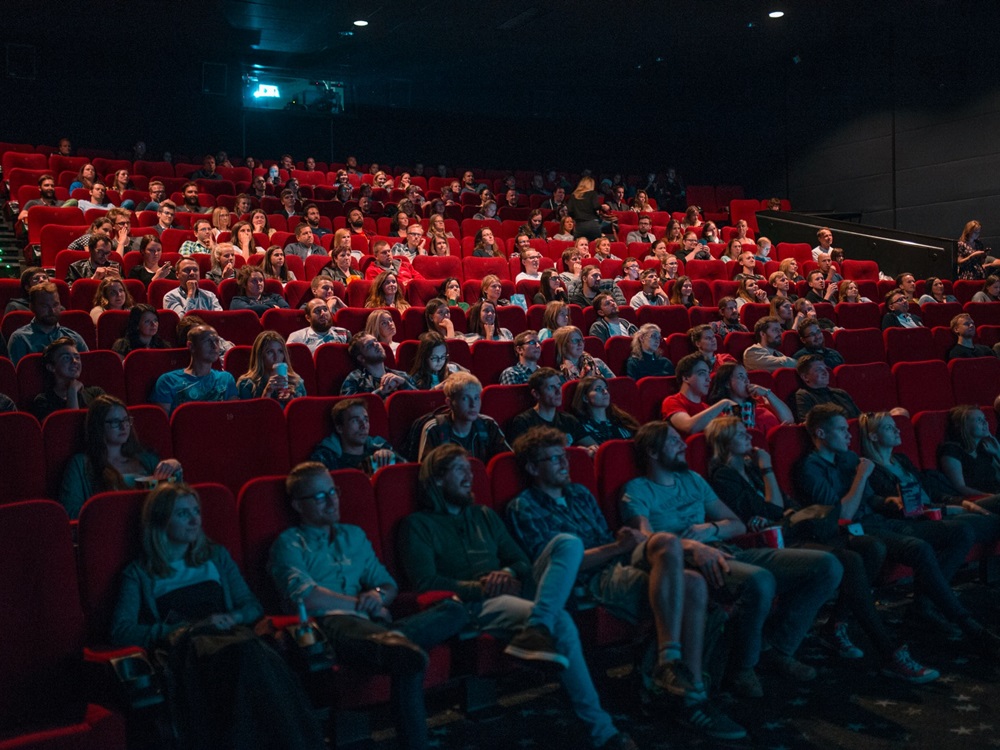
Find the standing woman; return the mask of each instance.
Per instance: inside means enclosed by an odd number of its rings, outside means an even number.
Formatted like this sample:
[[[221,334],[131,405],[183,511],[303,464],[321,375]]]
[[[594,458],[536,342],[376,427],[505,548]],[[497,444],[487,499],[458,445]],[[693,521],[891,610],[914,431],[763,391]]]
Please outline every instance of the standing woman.
[[[986,261],[988,255],[993,249],[984,246],[980,239],[981,223],[973,219],[965,225],[957,243],[958,249],[956,275],[956,279],[972,280],[983,279],[986,275],[986,269],[1000,267],[1000,260]]]
[[[171,685],[172,712],[176,718],[179,746],[196,750],[222,747],[303,749],[323,747],[323,735],[300,685],[279,654],[255,635],[251,626],[262,617],[263,609],[250,591],[228,551],[208,539],[203,532],[200,499],[195,489],[183,483],[164,483],[149,493],[142,507],[142,555],[125,569],[111,627],[111,640],[115,645],[166,649]]]
[[[123,337],[116,340],[112,345],[112,349],[123,358],[132,350],[146,348],[157,349],[170,348],[169,344],[158,335],[159,320],[157,310],[148,304],[140,303],[131,308]]]
[[[240,399],[263,398],[274,398],[285,406],[294,398],[305,396],[306,392],[303,379],[295,373],[289,360],[287,349],[284,339],[275,331],[265,329],[255,338],[250,355],[249,369],[237,380],[237,390]]]
[[[603,215],[605,210],[601,203],[595,190],[595,184],[593,178],[589,176],[584,176],[580,180],[575,190],[567,198],[569,214],[575,221],[575,237],[583,236],[591,240],[598,238],[603,233],[605,222]]]

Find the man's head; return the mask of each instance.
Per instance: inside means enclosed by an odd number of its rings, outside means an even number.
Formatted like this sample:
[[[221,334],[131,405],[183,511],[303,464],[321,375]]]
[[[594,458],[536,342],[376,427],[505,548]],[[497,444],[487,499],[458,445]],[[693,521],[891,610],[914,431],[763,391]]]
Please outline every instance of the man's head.
[[[413,222],[407,228],[406,235],[406,241],[409,248],[414,249],[418,248],[424,236],[424,229],[419,223]]]
[[[48,174],[40,176],[37,182],[39,190],[40,196],[42,199],[51,200],[55,198],[55,193],[56,183],[54,177]]]
[[[348,353],[351,359],[358,367],[363,369],[369,366],[377,365],[385,361],[385,352],[382,346],[374,336],[360,331],[353,335],[349,343]]]
[[[898,288],[902,290],[905,295],[910,299],[914,296],[916,288],[916,281],[914,275],[911,273],[905,272],[900,274],[895,278],[895,282]]]
[[[333,281],[329,277],[323,276],[315,276],[310,284],[310,288],[313,296],[322,300],[329,300],[335,296],[335,289]]]
[[[780,346],[782,333],[781,322],[777,317],[771,316],[766,316],[761,318],[755,323],[754,330],[754,335],[756,343],[774,350]]]
[[[909,308],[905,293],[901,288],[896,288],[885,295],[886,309],[897,314],[897,315],[907,313]]]
[[[598,318],[613,319],[617,319],[619,312],[618,306],[611,294],[601,293],[596,296],[593,301],[592,306]]]
[[[531,248],[531,237],[526,233],[517,233],[515,240],[515,249],[518,254],[522,255],[528,252]]]
[[[353,448],[362,448],[370,437],[370,424],[368,410],[364,400],[357,398],[338,400],[332,408],[330,413],[334,431],[338,436],[343,446]]]
[[[828,228],[824,227],[818,230],[817,235],[818,245],[825,250],[827,250],[832,247],[833,239],[833,232]]]
[[[280,201],[286,209],[293,209],[296,199],[294,191],[290,189],[283,189],[280,194]]]
[[[553,191],[552,199],[554,203],[564,203],[566,196],[566,192],[564,187],[558,185]]]
[[[566,435],[561,431],[552,427],[538,426],[531,428],[517,438],[512,446],[518,466],[536,485],[549,488],[564,487],[570,483],[569,464],[566,452]]]
[[[585,291],[594,292],[598,290],[602,279],[600,268],[595,265],[588,265],[582,269],[581,274],[582,283]]]
[[[70,156],[72,153],[72,144],[69,138],[61,138],[58,144],[58,151],[59,155],[64,156]]]
[[[198,281],[200,277],[200,268],[198,262],[190,258],[181,257],[176,263],[175,268],[175,274],[181,287],[185,287],[188,281]]]
[[[60,313],[64,310],[60,302],[58,289],[54,283],[47,281],[31,286],[29,294],[29,306],[37,322],[44,327],[50,328],[57,325]]]
[[[542,408],[559,408],[562,404],[561,376],[558,371],[550,367],[540,367],[529,377],[528,382],[529,389],[538,406]]]
[[[314,229],[320,226],[321,215],[318,207],[314,204],[310,203],[305,206],[304,211],[305,219],[309,226]]]
[[[514,347],[520,363],[524,364],[531,363],[537,363],[540,357],[541,349],[537,332],[533,330],[525,330],[516,335],[513,340]]]
[[[419,480],[425,491],[432,499],[439,498],[447,506],[460,508],[471,505],[474,501],[472,468],[466,450],[455,443],[445,443],[428,452],[421,461]]]
[[[710,383],[710,367],[701,354],[697,353],[692,353],[681,358],[676,365],[676,376],[683,392],[696,395],[703,398],[708,394]]]
[[[800,323],[797,329],[797,332],[801,342],[806,349],[817,351],[825,347],[825,340],[821,329],[818,323],[815,319],[807,318]]]
[[[191,363],[200,363],[211,364],[216,362],[223,354],[222,340],[214,328],[207,325],[199,325],[189,330],[187,338],[187,347],[191,355]]]
[[[204,246],[208,246],[212,240],[213,236],[213,228],[211,222],[206,219],[198,219],[193,222],[192,227],[197,241]]]
[[[644,215],[639,218],[638,223],[638,228],[640,233],[645,234],[649,234],[652,230],[652,221],[650,217],[646,215]]]
[[[825,275],[823,271],[818,269],[816,269],[809,272],[807,276],[807,284],[810,289],[822,295],[826,286]]]
[[[718,302],[718,310],[724,322],[731,324],[739,323],[739,310],[735,298],[728,296],[724,296]]]
[[[688,466],[685,460],[686,444],[680,434],[670,423],[663,421],[651,421],[641,426],[634,438],[634,447],[637,464],[647,475],[657,470],[678,471],[688,471]]]
[[[286,478],[285,489],[290,505],[297,513],[302,525],[313,527],[331,527],[339,521],[339,493],[326,467],[318,462],[303,462],[294,467]]]
[[[819,254],[817,258],[818,270],[825,275],[829,273],[832,265],[832,260],[830,254],[824,252]]]
[[[182,194],[185,205],[192,208],[199,208],[198,191],[198,185],[194,182],[187,182],[182,187]]]
[[[800,357],[796,365],[796,370],[800,378],[807,388],[813,389],[829,387],[829,370],[822,356],[818,355],[807,355]]]
[[[90,201],[99,204],[103,204],[105,201],[107,189],[103,181],[99,180],[95,180],[92,184],[90,191]]]
[[[373,255],[377,264],[384,268],[389,268],[392,259],[391,248],[388,242],[384,240],[379,240],[374,244],[373,251]]]
[[[295,234],[297,242],[307,246],[312,246],[314,243],[314,236],[311,225],[307,223],[299,223],[295,229]]]
[[[453,419],[458,422],[470,422],[476,420],[480,415],[482,384],[472,373],[459,371],[449,376],[445,382],[443,388],[447,404],[451,411]]]
[[[951,330],[958,338],[971,340],[975,338],[976,330],[975,323],[970,315],[963,313],[951,318],[950,325]]]
[[[202,164],[202,172],[208,175],[214,174],[216,169],[216,158],[212,155],[205,155]]]
[[[162,200],[166,193],[164,183],[159,180],[151,180],[148,184],[149,196],[151,202],[162,203]]]
[[[847,418],[842,408],[833,404],[820,404],[811,408],[806,416],[805,426],[816,448],[839,452],[848,451],[850,443],[850,436]]]
[[[640,275],[640,280],[642,284],[642,291],[648,297],[655,295],[658,291],[660,286],[658,272],[654,269],[644,269]]]
[[[327,302],[319,297],[308,302],[305,309],[305,318],[311,329],[317,333],[326,333],[330,328],[332,324],[332,317]]]
[[[96,267],[103,267],[109,265],[112,248],[110,237],[105,232],[93,232],[88,240],[88,248],[90,255],[90,261]]]

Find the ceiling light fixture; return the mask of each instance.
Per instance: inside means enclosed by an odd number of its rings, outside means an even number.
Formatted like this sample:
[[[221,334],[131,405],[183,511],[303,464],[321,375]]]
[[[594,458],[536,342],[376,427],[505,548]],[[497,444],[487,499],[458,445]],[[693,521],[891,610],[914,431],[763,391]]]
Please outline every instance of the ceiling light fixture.
[[[768,16],[773,19],[780,18],[784,16],[784,12],[779,10],[768,12]]]
[[[363,27],[368,26],[369,22],[365,20],[357,20],[353,22],[353,25],[359,27]]]

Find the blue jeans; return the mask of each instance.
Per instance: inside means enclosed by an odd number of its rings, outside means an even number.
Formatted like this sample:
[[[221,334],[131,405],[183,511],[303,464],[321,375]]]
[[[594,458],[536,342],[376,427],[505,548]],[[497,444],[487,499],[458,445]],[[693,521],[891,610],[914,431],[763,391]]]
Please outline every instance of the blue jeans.
[[[735,646],[734,660],[740,669],[754,668],[759,660],[766,626],[768,643],[785,655],[793,655],[809,630],[820,607],[834,595],[843,575],[843,568],[833,555],[815,550],[762,548],[741,550],[729,562],[730,572],[726,574],[724,587],[710,592],[712,596],[734,604]],[[776,595],[779,599],[772,614],[772,604]]]
[[[585,661],[576,625],[564,607],[572,592],[584,551],[580,538],[567,534],[559,534],[552,539],[535,561],[533,571],[536,584],[534,590],[526,590],[523,595],[534,597],[530,599],[509,595],[502,595],[486,600],[479,609],[476,624],[480,629],[502,637],[509,636],[512,631],[527,625],[544,625],[552,635],[558,651],[568,659],[570,665],[560,673],[560,681],[568,694],[576,714],[588,727],[591,740],[596,747],[603,744],[617,732],[609,715],[602,707]]]
[[[391,674],[392,685],[391,700],[400,747],[410,750],[423,750],[427,747],[426,714],[423,691],[424,672],[399,673],[390,663],[379,663],[377,659],[382,654],[372,648],[368,637],[392,630],[399,632],[426,651],[460,632],[469,619],[464,605],[457,601],[448,600],[439,603],[423,612],[401,619],[387,626],[359,617],[348,615],[335,615],[322,618],[320,625],[333,646],[337,662],[370,672]]]

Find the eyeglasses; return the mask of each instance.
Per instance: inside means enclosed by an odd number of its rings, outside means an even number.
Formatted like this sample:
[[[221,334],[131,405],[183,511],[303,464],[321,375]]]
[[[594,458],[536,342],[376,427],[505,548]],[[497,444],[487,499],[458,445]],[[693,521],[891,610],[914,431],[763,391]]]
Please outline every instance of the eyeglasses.
[[[106,426],[116,430],[125,427],[126,425],[130,427],[134,424],[134,420],[131,416],[126,418],[114,419],[107,419],[103,422]]]
[[[300,501],[312,501],[319,505],[326,505],[335,501],[339,496],[339,491],[337,487],[333,487],[328,490],[323,491],[307,496],[298,496],[293,499]]]

